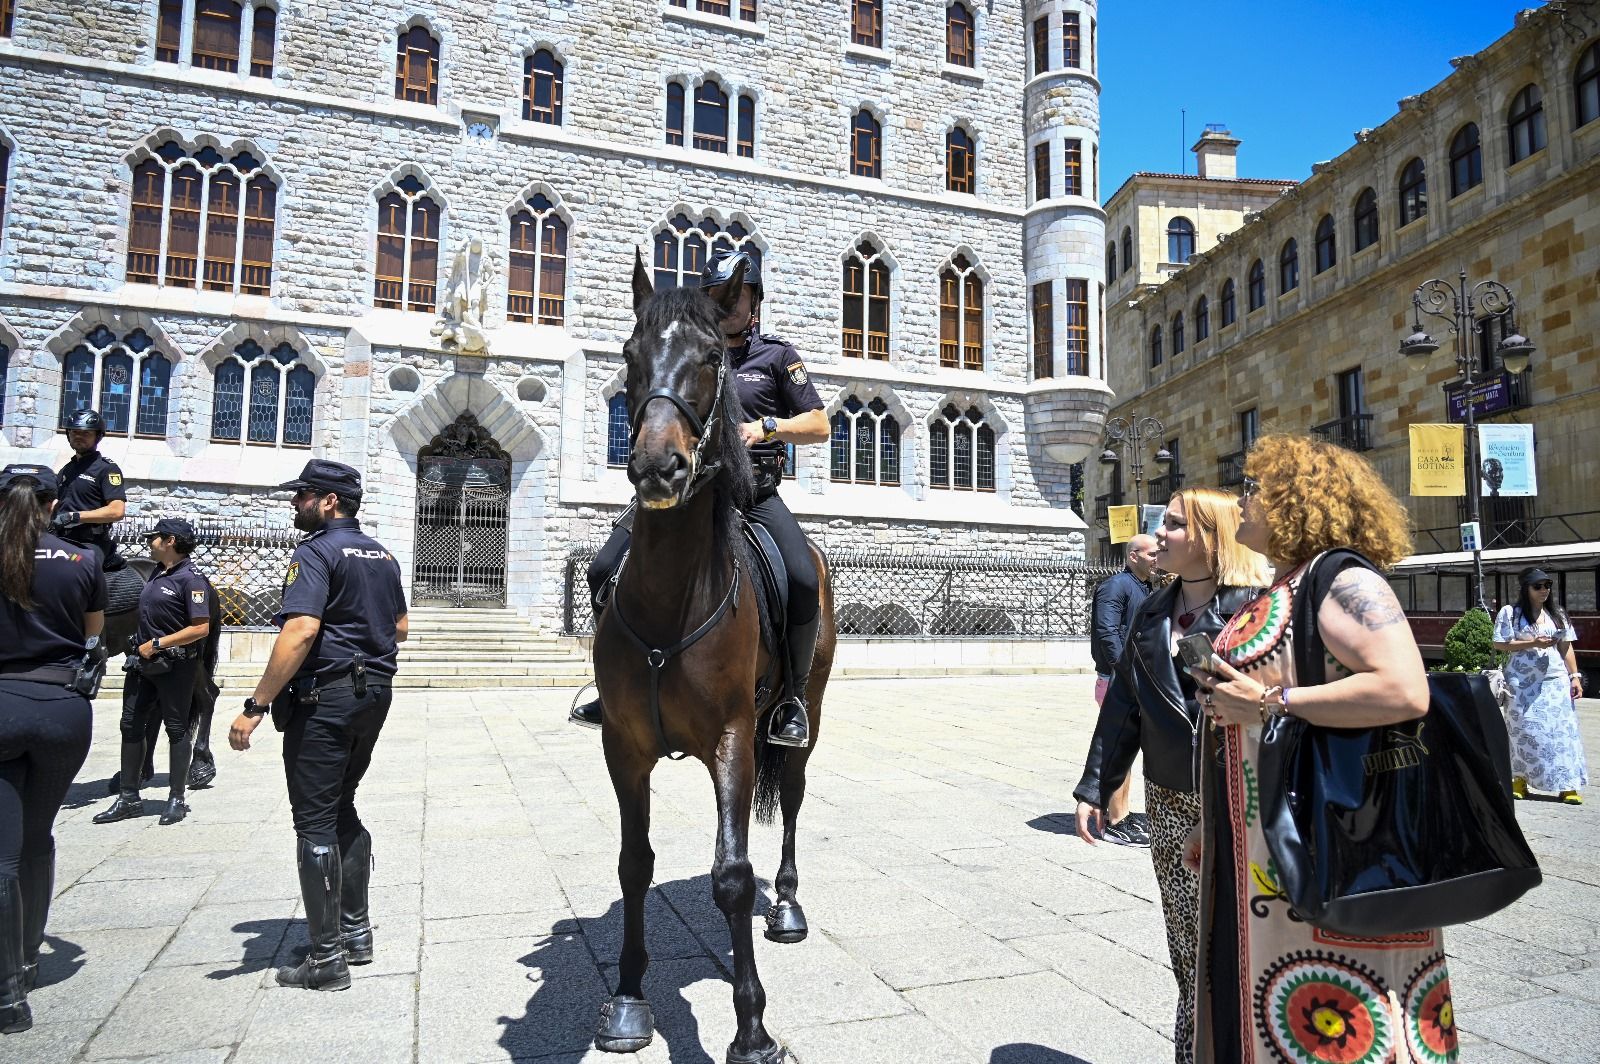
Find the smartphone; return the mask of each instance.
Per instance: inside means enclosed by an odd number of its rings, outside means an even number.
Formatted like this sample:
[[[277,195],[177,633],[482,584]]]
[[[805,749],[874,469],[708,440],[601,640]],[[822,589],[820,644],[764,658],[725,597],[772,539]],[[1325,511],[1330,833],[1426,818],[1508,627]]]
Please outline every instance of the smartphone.
[[[1216,671],[1212,664],[1215,655],[1212,639],[1204,634],[1189,634],[1178,640],[1178,650],[1183,661],[1188,668],[1211,672]]]

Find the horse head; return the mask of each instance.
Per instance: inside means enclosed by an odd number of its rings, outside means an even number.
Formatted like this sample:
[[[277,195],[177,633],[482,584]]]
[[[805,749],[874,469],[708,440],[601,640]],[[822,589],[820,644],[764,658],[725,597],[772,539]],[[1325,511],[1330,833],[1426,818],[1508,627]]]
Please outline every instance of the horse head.
[[[633,279],[635,327],[623,350],[627,365],[626,395],[632,428],[628,475],[641,505],[647,509],[669,509],[680,505],[721,472],[743,464],[748,482],[748,457],[737,429],[741,415],[735,390],[728,379],[728,364],[720,322],[736,307],[743,282],[743,267],[727,283],[704,290],[687,286],[657,293],[637,249]]]

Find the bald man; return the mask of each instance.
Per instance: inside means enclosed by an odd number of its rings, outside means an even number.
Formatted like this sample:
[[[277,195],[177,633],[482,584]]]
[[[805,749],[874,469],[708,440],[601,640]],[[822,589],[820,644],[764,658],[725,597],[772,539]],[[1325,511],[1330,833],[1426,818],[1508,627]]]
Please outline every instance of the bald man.
[[[1124,647],[1128,628],[1136,611],[1151,591],[1150,581],[1155,568],[1157,543],[1152,535],[1139,534],[1128,540],[1125,569],[1102,582],[1094,592],[1092,608],[1091,651],[1096,671],[1095,697],[1097,705],[1103,702],[1113,672]],[[1131,775],[1111,796],[1107,804],[1107,826],[1102,834],[1105,839],[1122,845],[1149,846],[1149,833],[1142,820],[1128,814]]]

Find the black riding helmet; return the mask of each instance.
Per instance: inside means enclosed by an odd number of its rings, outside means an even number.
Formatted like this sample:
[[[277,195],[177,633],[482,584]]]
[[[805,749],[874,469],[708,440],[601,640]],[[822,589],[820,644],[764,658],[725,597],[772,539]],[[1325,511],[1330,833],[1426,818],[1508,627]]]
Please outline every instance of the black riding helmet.
[[[702,271],[700,287],[707,288],[730,282],[742,264],[744,268],[743,284],[754,286],[756,299],[760,300],[764,295],[759,260],[749,252],[720,250],[713,253]]]
[[[98,411],[88,408],[81,408],[69,416],[66,427],[68,431],[81,430],[95,431],[100,436],[104,436],[106,430],[104,420]]]

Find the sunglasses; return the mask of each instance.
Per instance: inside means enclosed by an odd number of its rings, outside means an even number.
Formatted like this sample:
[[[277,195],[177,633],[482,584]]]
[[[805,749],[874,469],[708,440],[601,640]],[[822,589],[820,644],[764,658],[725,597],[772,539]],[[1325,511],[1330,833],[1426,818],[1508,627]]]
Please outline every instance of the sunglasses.
[[[1552,583],[1547,581],[1531,584],[1529,586],[1531,590],[1540,590],[1547,591],[1552,589]]]
[[[1260,486],[1258,482],[1252,478],[1246,477],[1242,481],[1241,498],[1248,499],[1255,497],[1260,492]]]

